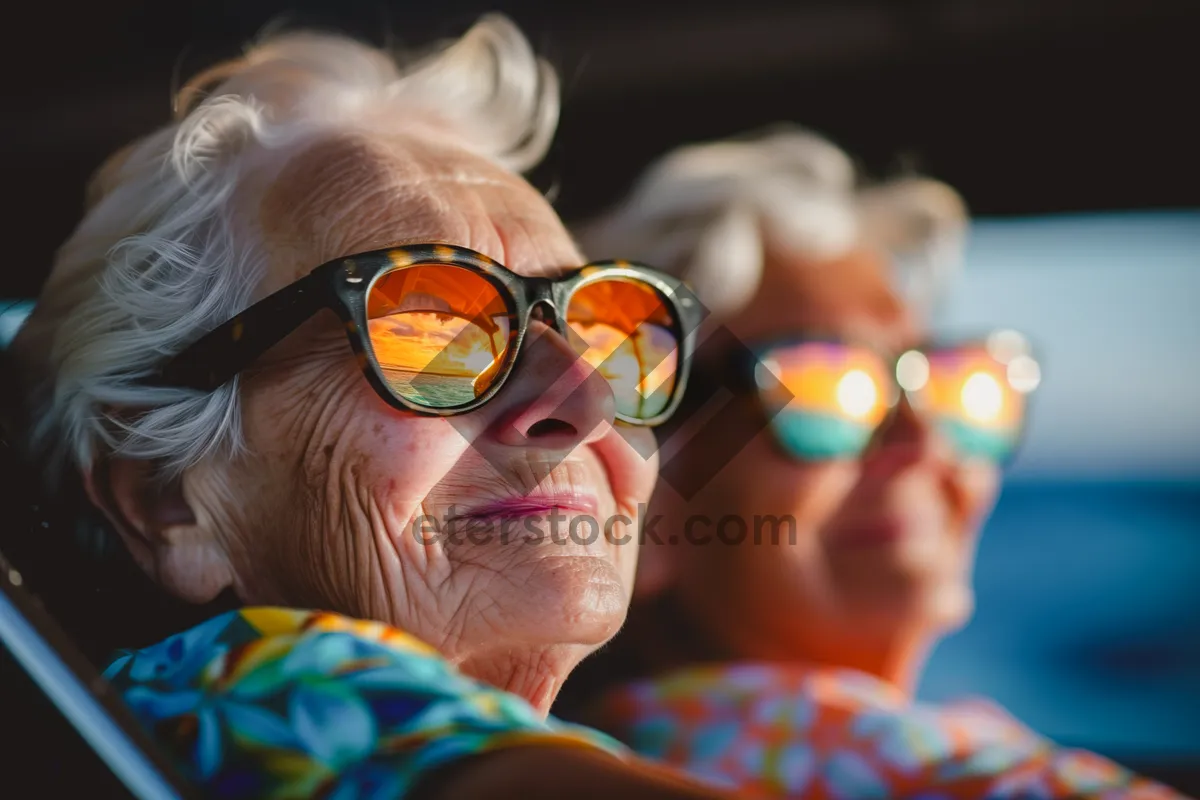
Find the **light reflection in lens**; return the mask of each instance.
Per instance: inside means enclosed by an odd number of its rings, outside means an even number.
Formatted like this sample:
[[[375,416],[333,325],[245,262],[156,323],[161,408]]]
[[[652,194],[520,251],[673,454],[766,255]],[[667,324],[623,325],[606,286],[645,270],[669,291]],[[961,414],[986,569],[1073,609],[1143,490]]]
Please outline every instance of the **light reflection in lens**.
[[[870,376],[861,370],[851,370],[843,375],[837,385],[836,393],[838,402],[842,410],[850,416],[859,419],[866,417],[875,406],[878,399],[878,393],[874,382]]]
[[[1015,358],[1009,363],[1006,369],[1007,379],[1014,390],[1023,394],[1032,392],[1039,386],[1041,378],[1040,366],[1037,361],[1026,354]]]
[[[757,384],[764,388],[773,386],[783,379],[784,375],[779,364],[775,359],[767,357],[760,360],[756,365],[755,375]]]
[[[914,392],[920,391],[926,384],[929,378],[929,361],[923,353],[916,351],[908,351],[899,358],[896,365],[896,378],[901,387],[907,391]]]
[[[973,374],[964,382],[961,394],[961,399],[965,415],[978,422],[991,423],[997,419],[1003,407],[1004,399],[1003,391],[999,383],[992,375],[981,371]]]
[[[495,360],[494,355],[482,350],[478,350],[467,355],[463,359],[463,365],[469,372],[478,373],[482,373],[489,369],[493,364]]]
[[[877,424],[886,414],[889,400],[885,392],[890,383],[887,365],[883,358],[868,348],[837,342],[805,342],[775,347],[762,356],[757,367],[760,397],[771,408],[787,408],[790,413],[816,414],[823,418],[849,420],[856,426]]]
[[[1027,355],[1030,349],[1027,339],[1019,331],[1005,329],[993,332],[987,339],[986,348],[989,355],[1001,364],[1007,365],[1015,358]]]

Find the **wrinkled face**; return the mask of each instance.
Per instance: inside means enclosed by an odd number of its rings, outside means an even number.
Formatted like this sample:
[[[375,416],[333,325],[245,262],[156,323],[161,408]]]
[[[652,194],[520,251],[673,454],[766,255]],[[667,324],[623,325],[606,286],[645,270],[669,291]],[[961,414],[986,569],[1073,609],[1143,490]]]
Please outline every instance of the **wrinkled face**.
[[[210,525],[232,562],[235,588],[245,602],[322,608],[393,623],[425,640],[469,672],[539,701],[554,687],[531,685],[573,663],[614,634],[626,613],[637,554],[632,521],[652,490],[656,464],[633,449],[649,452],[650,431],[614,428],[612,390],[576,356],[566,340],[535,319],[517,369],[494,400],[478,411],[452,418],[423,417],[393,409],[363,379],[336,315],[324,311],[271,351],[243,382],[246,455],[200,466],[186,477],[185,493],[198,518]],[[583,262],[549,204],[523,180],[444,141],[398,135],[391,138],[330,138],[288,155],[286,165],[243,199],[266,248],[270,273],[258,296],[277,290],[329,259],[396,244],[441,241],[476,249],[524,276],[551,276]],[[602,523],[617,518],[608,537],[571,521],[584,515]],[[446,531],[453,516],[462,535],[434,536],[431,525]]]
[[[785,526],[774,544],[767,526],[757,545],[749,534],[741,544],[692,546],[676,553],[679,585],[688,605],[700,609],[745,655],[863,666],[915,635],[933,633],[963,622],[971,609],[970,572],[978,529],[993,503],[999,474],[991,464],[961,461],[931,426],[903,402],[877,431],[872,445],[861,458],[802,463],[783,454],[765,429],[689,503],[665,502],[676,525],[687,514],[703,514],[715,521],[728,514],[741,515],[752,534],[756,518],[790,516],[796,520],[794,544]],[[764,283],[751,305],[728,323],[733,334],[749,345],[791,335],[820,333],[871,345],[897,355],[920,341],[921,333],[889,285],[884,260],[864,249],[833,263],[810,263],[770,253]],[[703,429],[715,449],[728,425]]]

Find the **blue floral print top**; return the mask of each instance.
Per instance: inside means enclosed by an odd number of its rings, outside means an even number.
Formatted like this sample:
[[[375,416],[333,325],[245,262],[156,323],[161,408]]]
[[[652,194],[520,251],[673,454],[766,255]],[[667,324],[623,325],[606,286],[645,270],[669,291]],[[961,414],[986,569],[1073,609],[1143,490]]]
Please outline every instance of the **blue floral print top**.
[[[225,798],[404,798],[421,777],[460,758],[529,742],[602,748],[619,756],[626,751],[612,739],[588,729],[544,718],[521,698],[462,676],[428,645],[392,627],[327,613],[271,608],[250,608],[222,615],[146,649],[122,654],[104,672],[140,721],[176,758],[186,773],[212,795]]]

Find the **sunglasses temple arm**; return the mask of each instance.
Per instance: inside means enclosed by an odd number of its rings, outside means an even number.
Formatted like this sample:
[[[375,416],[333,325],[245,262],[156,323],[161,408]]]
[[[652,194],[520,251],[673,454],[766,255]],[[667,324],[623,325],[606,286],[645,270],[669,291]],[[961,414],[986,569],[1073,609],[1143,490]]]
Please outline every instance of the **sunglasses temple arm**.
[[[207,334],[170,361],[150,382],[154,385],[189,388],[205,391],[212,391],[229,381],[328,304],[325,284],[315,279],[317,275],[311,275],[265,298]]]

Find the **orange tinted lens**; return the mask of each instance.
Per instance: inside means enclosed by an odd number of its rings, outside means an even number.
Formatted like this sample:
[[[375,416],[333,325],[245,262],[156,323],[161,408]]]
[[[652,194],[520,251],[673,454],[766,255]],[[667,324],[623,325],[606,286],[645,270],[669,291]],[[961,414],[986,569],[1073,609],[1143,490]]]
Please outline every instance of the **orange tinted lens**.
[[[433,408],[450,408],[468,404],[492,386],[507,361],[513,323],[511,307],[498,287],[478,273],[456,266],[434,264],[398,269],[378,277],[368,293],[367,312],[370,343],[385,382],[395,394],[418,405]]]
[[[799,458],[812,459],[855,457],[865,447],[874,431],[888,413],[893,397],[893,387],[886,362],[871,350],[841,343],[811,342],[783,346],[767,350],[760,357],[760,369],[769,371],[770,376],[759,375],[759,390],[763,403],[773,414],[771,423],[777,439],[786,450]]]
[[[618,413],[632,419],[649,420],[665,411],[675,391],[679,353],[678,326],[671,303],[651,285],[634,279],[615,278],[596,281],[582,286],[572,295],[566,315],[577,351],[608,381],[614,393]]]

